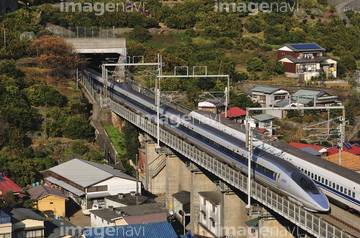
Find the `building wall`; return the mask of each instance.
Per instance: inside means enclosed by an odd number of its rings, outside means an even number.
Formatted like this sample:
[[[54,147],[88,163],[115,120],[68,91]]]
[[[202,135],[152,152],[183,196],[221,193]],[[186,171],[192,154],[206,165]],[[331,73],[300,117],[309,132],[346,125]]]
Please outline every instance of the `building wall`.
[[[11,238],[12,232],[12,225],[11,223],[8,223],[4,224],[0,224],[0,237],[3,238],[1,237],[7,238]]]
[[[49,210],[54,211],[54,215],[56,216],[65,217],[66,215],[65,204],[65,200],[66,199],[51,195],[37,201],[37,209],[41,211],[45,211]]]
[[[13,224],[13,230],[29,228],[34,227],[43,227],[44,225],[44,221],[29,219],[27,219],[20,222],[16,222],[18,223]]]
[[[295,52],[289,51],[280,51],[280,49],[277,53],[277,58],[279,58],[283,56],[288,55],[294,57],[296,59],[299,55],[300,54]]]
[[[214,206],[215,209],[213,210],[213,206],[210,202],[205,199],[205,203],[204,204],[204,199],[203,197],[199,195],[200,203],[200,211],[206,212],[204,213],[200,212],[200,223],[208,230],[216,236],[219,236],[220,234],[221,225],[220,220],[221,210],[220,205],[218,205]],[[213,224],[210,218],[214,219],[215,223],[214,227]],[[199,233],[199,235],[204,235],[201,233]]]
[[[296,73],[296,64],[293,63],[283,62],[285,72]]]
[[[127,225],[128,225],[128,224],[125,219],[121,219],[123,218],[116,220],[115,223],[116,226]]]
[[[100,217],[95,215],[96,214],[92,214],[90,215],[91,221],[91,227],[97,227],[114,226],[115,224],[115,222],[109,222],[105,220]]]
[[[136,180],[131,180],[117,177],[113,177],[109,179],[94,185],[92,186],[98,186],[107,185],[108,187],[107,193],[108,192],[112,195],[116,195],[119,193],[129,193],[132,191],[136,191]],[[86,194],[91,194],[102,193],[106,191],[102,191],[100,192],[90,192]],[[140,190],[138,191],[141,191],[141,185],[139,182],[139,186],[138,186]]]

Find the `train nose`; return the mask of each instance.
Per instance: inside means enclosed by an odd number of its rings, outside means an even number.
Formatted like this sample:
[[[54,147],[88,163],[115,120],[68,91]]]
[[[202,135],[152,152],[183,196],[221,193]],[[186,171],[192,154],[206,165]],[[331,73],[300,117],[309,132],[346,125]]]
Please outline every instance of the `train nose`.
[[[314,195],[311,196],[314,202],[314,205],[317,211],[322,212],[328,212],[330,209],[330,205],[328,200],[326,196],[322,193]]]

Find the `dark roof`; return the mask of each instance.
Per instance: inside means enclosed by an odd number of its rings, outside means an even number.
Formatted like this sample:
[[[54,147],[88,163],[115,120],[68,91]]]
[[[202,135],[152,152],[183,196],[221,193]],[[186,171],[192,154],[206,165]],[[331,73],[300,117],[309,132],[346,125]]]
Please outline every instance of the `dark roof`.
[[[141,215],[131,216],[126,216],[122,218],[130,225],[135,224],[145,223],[156,222],[162,222],[167,221],[167,212],[162,212],[158,213],[154,213]]]
[[[186,191],[182,190],[184,191],[177,192],[179,193],[174,193],[172,196],[176,199],[182,204],[185,205],[190,204],[190,192]]]
[[[106,229],[109,229],[109,227],[97,228],[86,228],[84,231],[84,236],[87,238],[98,238],[100,233],[102,238],[137,238],[140,236],[135,231],[139,232],[146,235],[142,237],[146,237],[153,238],[151,237],[162,238],[176,238],[178,237],[173,228],[170,222],[157,222],[155,223],[149,223],[132,225],[120,226],[114,226],[114,233],[106,232]],[[125,232],[129,230],[134,232]]]
[[[212,204],[215,205],[219,205],[220,203],[221,196],[221,192],[217,191],[209,191],[205,192],[199,192],[199,195],[206,199],[208,201]]]
[[[310,59],[296,59],[293,57],[289,55],[286,55],[281,57],[277,60],[280,60],[284,58],[286,58],[293,62],[294,63],[320,63],[325,60],[330,58],[331,57],[322,56],[318,58]]]
[[[40,220],[44,221],[47,220],[46,218],[41,216],[29,209],[24,208],[20,208],[4,207],[6,208],[2,208],[2,211],[9,215],[11,218],[12,223],[16,223],[27,219]]]
[[[11,180],[3,174],[2,178],[1,176],[0,179],[0,191],[2,191],[3,196],[7,190],[8,191],[10,190],[14,192],[19,192],[23,191],[22,189]],[[1,196],[1,192],[0,194]]]
[[[262,92],[267,94],[271,94],[281,89],[279,88],[270,87],[264,86],[260,86],[256,87],[250,90],[252,92]]]
[[[71,235],[73,236],[78,235],[81,233],[81,227],[78,227],[70,222],[65,220],[58,220],[52,219],[50,220],[45,222],[45,237],[50,238],[56,238]]]
[[[280,48],[284,46],[286,46],[290,48],[291,49],[296,52],[311,51],[325,51],[325,49],[317,44],[315,43],[292,43],[290,44],[286,44],[282,46],[278,47]]]
[[[137,205],[122,207],[114,208],[113,212],[108,209],[91,210],[91,213],[102,218],[103,219],[110,222],[114,222],[112,219],[124,216],[132,216],[148,214],[155,213],[163,212],[167,212],[167,211],[162,204],[156,203],[152,203],[148,204],[145,204]]]
[[[46,197],[50,195],[53,195],[61,198],[68,199],[60,189],[53,188],[49,186],[41,185],[40,185],[27,190],[27,191],[32,199],[37,200],[39,200]]]
[[[142,195],[136,196],[131,196],[129,192],[128,194],[123,194],[123,198],[121,199],[119,199],[118,195],[104,197],[106,198],[104,199],[108,199],[115,202],[129,206],[130,205],[136,205],[137,199],[140,204],[147,203],[155,203],[155,201],[146,196]]]

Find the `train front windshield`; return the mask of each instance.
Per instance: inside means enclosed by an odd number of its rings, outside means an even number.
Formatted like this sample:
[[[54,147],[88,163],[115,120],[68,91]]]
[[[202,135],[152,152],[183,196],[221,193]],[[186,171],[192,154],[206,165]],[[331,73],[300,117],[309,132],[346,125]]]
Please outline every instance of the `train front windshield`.
[[[308,193],[315,194],[320,194],[320,193],[319,189],[318,189],[313,181],[305,175],[297,172],[293,172],[291,176],[294,181],[305,191]]]

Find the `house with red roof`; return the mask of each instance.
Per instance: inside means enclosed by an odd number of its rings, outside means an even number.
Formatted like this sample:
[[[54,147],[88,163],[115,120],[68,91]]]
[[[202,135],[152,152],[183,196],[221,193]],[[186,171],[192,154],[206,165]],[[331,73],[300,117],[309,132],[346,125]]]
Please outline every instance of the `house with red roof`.
[[[244,120],[246,115],[246,111],[238,107],[231,107],[233,108],[229,108],[227,112],[227,118],[231,120],[233,120],[240,123]],[[225,113],[223,113],[219,115],[223,117],[225,118]]]
[[[0,173],[0,196],[3,196],[6,192],[7,191],[12,190],[14,195],[24,196],[24,194],[19,194],[23,192],[23,190],[11,180],[6,176],[5,175],[4,173]]]
[[[343,150],[344,151],[345,151],[354,155],[360,155],[360,147],[354,146],[356,145],[352,145],[349,143],[344,143]],[[339,153],[339,151],[338,147],[331,147],[333,148],[328,148],[328,156],[332,156],[331,155]]]
[[[323,146],[318,145],[314,145],[302,143],[291,142],[288,144],[294,147],[317,156],[321,155],[322,157],[323,155],[326,156],[327,154],[327,148]],[[319,153],[316,153],[317,152]]]

